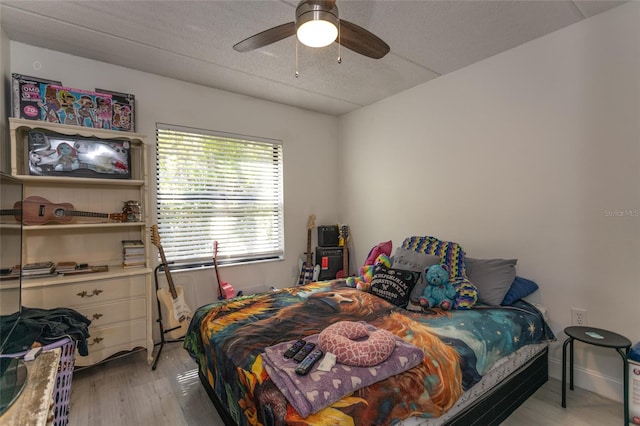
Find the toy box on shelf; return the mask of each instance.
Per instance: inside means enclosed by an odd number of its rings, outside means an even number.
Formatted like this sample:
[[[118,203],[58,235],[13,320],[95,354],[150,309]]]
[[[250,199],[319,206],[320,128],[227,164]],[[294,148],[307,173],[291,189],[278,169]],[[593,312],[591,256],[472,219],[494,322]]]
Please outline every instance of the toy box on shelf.
[[[131,161],[130,144],[129,140],[102,140],[87,137],[62,135],[51,132],[36,130],[29,130],[28,135],[28,169],[30,175],[49,176],[92,177],[98,177],[114,179],[131,179],[130,165]]]
[[[135,132],[135,96],[131,94],[118,92],[102,89],[96,89],[92,92],[63,86],[60,81],[22,75],[15,72],[12,76],[12,117],[47,122],[129,132]]]
[[[51,85],[46,88],[45,95],[46,105],[50,105],[53,108],[57,108],[53,117],[51,109],[45,112],[51,117],[45,121],[58,122],[63,124],[106,129],[110,129],[112,122],[112,102],[111,95],[71,88],[58,85]],[[53,121],[57,118],[58,121]]]
[[[56,110],[60,108],[55,98],[44,99],[47,92],[47,88],[52,85],[61,85],[60,81],[39,78],[13,73],[12,76],[12,101],[13,117],[34,120],[47,121],[58,120]]]
[[[120,131],[135,132],[135,96],[131,94],[116,92],[108,90],[96,88],[96,92],[108,94],[112,96],[112,129]]]
[[[112,98],[111,94],[86,91],[62,86],[60,82],[17,74],[13,74],[13,117],[34,120],[105,129],[111,129],[113,111],[112,106]]]

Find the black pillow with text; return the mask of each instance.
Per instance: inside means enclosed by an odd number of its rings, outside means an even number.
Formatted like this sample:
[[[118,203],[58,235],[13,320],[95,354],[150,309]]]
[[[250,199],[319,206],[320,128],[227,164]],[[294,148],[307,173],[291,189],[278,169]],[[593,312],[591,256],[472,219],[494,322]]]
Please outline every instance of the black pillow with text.
[[[378,296],[399,307],[406,307],[408,303],[410,294],[420,277],[420,272],[411,271],[396,269],[390,269],[381,264],[377,264],[374,268],[373,275],[369,292]]]

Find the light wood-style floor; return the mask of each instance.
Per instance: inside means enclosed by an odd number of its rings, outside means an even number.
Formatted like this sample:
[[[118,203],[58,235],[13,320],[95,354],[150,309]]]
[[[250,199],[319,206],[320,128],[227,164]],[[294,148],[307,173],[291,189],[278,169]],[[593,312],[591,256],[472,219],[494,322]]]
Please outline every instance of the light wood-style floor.
[[[156,371],[151,371],[144,352],[134,354],[77,372],[73,376],[69,421],[69,426],[111,426],[115,425],[132,426],[164,426],[197,425],[224,426],[220,418],[199,381],[195,363],[183,348],[181,343],[172,343],[165,346]],[[561,382],[555,379],[551,379],[504,422],[504,426],[576,425],[585,426],[623,425],[623,411],[622,404],[601,397],[595,394],[578,388],[567,393],[567,409],[561,408]]]

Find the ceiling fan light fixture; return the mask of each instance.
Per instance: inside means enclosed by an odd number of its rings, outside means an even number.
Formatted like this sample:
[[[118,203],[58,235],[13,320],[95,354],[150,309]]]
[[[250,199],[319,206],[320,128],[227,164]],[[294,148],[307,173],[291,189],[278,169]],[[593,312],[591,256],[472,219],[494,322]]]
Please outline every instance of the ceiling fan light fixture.
[[[338,34],[338,30],[334,24],[328,21],[322,20],[310,20],[298,27],[297,36],[300,42],[307,46],[316,48],[328,46],[336,40]]]
[[[338,35],[338,27],[339,23],[337,7],[335,5],[329,10],[324,9],[320,4],[309,2],[301,2],[296,11],[296,34],[299,41],[306,46],[319,48],[327,46],[335,41]]]

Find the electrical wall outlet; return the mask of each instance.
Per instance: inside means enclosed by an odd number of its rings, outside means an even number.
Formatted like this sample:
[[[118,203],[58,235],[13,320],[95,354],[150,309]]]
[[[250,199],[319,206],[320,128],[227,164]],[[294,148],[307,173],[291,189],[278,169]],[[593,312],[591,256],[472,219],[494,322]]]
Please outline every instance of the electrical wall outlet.
[[[571,315],[572,325],[577,326],[586,326],[587,324],[587,311],[586,309],[578,308],[571,308]]]

